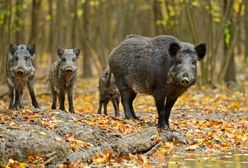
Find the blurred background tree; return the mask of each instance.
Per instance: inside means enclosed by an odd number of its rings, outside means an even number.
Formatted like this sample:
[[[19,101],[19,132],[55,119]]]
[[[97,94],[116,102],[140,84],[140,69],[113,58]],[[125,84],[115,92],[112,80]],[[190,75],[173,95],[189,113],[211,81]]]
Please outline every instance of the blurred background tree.
[[[108,56],[112,49],[122,41],[127,34],[138,34],[146,36],[154,36],[160,34],[170,34],[175,36],[181,40],[191,42],[195,44],[202,42],[208,43],[208,51],[206,59],[200,63],[200,80],[199,84],[212,84],[218,82],[224,82],[236,81],[236,62],[241,60],[248,65],[248,0],[139,0],[36,0],[0,0],[0,65],[1,72],[5,72],[5,67],[9,43],[35,43],[37,46],[37,58],[36,63],[39,69],[41,69],[41,65],[45,65],[44,76],[47,75],[48,65],[57,59],[56,52],[56,48],[59,46],[67,48],[77,47],[81,48],[81,57],[79,63],[81,70],[80,74],[84,77],[91,77],[100,73],[107,65]],[[0,74],[1,82],[4,78],[4,73]]]

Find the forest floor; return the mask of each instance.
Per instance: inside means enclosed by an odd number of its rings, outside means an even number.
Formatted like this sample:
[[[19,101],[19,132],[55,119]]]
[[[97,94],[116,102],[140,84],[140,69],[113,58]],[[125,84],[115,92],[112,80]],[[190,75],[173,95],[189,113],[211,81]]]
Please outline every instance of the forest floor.
[[[233,151],[238,151],[248,154],[248,81],[244,80],[235,85],[228,87],[221,85],[203,87],[194,86],[181,96],[173,108],[170,119],[170,125],[172,129],[184,136],[186,140],[186,144],[179,143],[174,139],[171,141],[161,141],[154,130],[150,129],[155,143],[149,145],[149,150],[144,151],[137,149],[125,152],[119,153],[107,146],[105,151],[103,143],[115,142],[115,137],[124,137],[143,130],[149,130],[149,128],[156,128],[158,115],[152,97],[144,95],[138,95],[134,103],[136,114],[141,117],[141,121],[134,121],[124,119],[123,109],[120,103],[121,118],[114,118],[114,110],[111,103],[108,105],[109,116],[97,114],[98,102],[98,79],[78,79],[75,91],[75,115],[57,110],[50,110],[51,102],[51,98],[48,83],[48,78],[36,81],[35,88],[38,100],[42,107],[38,110],[31,107],[29,97],[26,90],[24,96],[24,100],[25,108],[20,111],[13,111],[7,110],[8,104],[8,97],[6,96],[0,99],[0,154],[2,158],[0,166],[8,165],[10,167],[31,167],[51,165],[61,167],[84,167],[88,165],[95,166],[105,166],[128,167],[132,166],[145,167],[152,167],[157,164],[160,167],[168,166],[168,161],[173,154],[178,153],[186,153],[210,155],[218,153]],[[36,135],[39,137],[39,142],[34,141]],[[0,90],[6,90],[6,86],[1,86]],[[85,151],[90,152],[90,155],[83,153]],[[95,148],[101,146],[100,150]],[[67,157],[70,152],[72,156]],[[107,139],[102,140],[101,136]],[[31,134],[32,130],[35,134]],[[73,159],[65,159],[65,157]],[[99,130],[100,133],[95,133]]]

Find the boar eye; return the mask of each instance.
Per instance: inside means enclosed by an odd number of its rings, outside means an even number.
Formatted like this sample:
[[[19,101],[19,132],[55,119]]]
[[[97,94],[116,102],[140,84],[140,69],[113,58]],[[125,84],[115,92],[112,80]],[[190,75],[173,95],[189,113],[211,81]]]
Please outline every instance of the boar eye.
[[[25,61],[26,61],[30,58],[27,56],[24,57]]]
[[[192,65],[196,65],[196,61],[192,61]]]
[[[179,60],[178,59],[177,64],[182,64],[182,62],[183,61]]]
[[[66,59],[64,58],[62,58],[62,62],[66,62]]]
[[[18,61],[19,58],[17,56],[13,58],[16,60],[14,61]]]
[[[73,60],[74,63],[76,59],[75,58],[71,59]]]

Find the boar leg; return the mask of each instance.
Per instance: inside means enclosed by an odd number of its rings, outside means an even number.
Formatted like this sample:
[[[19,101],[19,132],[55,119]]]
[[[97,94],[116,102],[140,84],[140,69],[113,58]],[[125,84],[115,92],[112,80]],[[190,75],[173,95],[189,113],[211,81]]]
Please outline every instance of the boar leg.
[[[155,101],[158,113],[158,126],[159,128],[163,128],[167,129],[168,128],[165,122],[165,108],[164,104],[165,100],[165,97],[155,97]]]
[[[119,102],[118,98],[112,98],[112,103],[114,107],[115,113],[115,117],[119,117],[120,116],[119,109]]]
[[[59,96],[60,108],[59,107],[60,110],[65,111],[65,104],[64,106],[65,100],[65,94],[64,90],[60,90]]]
[[[102,112],[102,104],[103,104],[101,100],[99,100],[98,115],[99,114],[103,113]]]
[[[106,99],[104,102],[104,114],[107,115],[107,107],[109,100],[110,99]]]
[[[9,84],[9,109],[13,109],[14,107],[13,108],[14,102],[14,93],[15,89],[14,86],[10,86]]]
[[[74,109],[73,96],[73,87],[71,87],[73,86],[69,87],[67,95],[68,95],[69,110],[69,112],[74,113],[75,113]]]
[[[139,117],[137,117],[134,111],[133,104],[133,102],[135,98],[137,95],[137,93],[136,93],[132,90],[130,97],[129,104],[130,109],[132,114],[134,118],[135,119],[139,120]]]
[[[131,100],[131,96],[133,91],[129,89],[130,90],[120,90],[121,96],[121,100],[124,110],[125,114],[125,118],[130,119],[135,119],[135,117],[133,115],[130,105]]]
[[[172,99],[168,98],[167,98],[165,106],[165,113],[164,120],[165,118],[165,123],[169,129],[169,118],[171,111],[171,110],[175,103],[177,99],[177,98]]]
[[[57,93],[53,87],[52,87],[51,91],[52,89],[52,104],[51,109],[55,109],[54,110],[56,109],[57,99]]]
[[[22,109],[23,109],[24,105],[23,107],[23,88],[20,89],[19,103],[19,108]]]
[[[32,104],[35,108],[40,108],[36,98],[35,93],[33,87],[33,83],[34,85],[33,79],[31,80],[29,80],[27,84],[28,86],[29,93],[31,98]]]
[[[120,77],[122,78],[117,78],[117,76],[115,76],[116,78],[116,84],[120,92],[121,96],[121,100],[125,115],[125,118],[130,119],[135,119],[135,117],[132,112],[133,108],[130,107],[130,105],[135,97],[134,93],[136,93],[129,87],[128,86],[126,80],[127,79]]]
[[[15,91],[15,99],[14,108],[17,110],[19,110],[20,106],[19,108],[20,100],[20,88],[16,88]]]

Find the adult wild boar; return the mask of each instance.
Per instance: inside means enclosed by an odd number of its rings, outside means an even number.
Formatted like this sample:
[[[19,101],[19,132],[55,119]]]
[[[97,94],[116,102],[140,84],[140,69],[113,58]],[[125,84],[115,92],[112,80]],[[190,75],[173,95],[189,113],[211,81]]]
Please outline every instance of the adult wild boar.
[[[139,119],[135,114],[133,106],[133,101],[138,93],[145,93],[154,97],[158,113],[158,127],[163,128],[169,128],[169,118],[171,109],[180,95],[188,88],[196,82],[197,78],[197,60],[203,59],[206,53],[206,44],[201,43],[201,44],[195,46],[192,44],[180,41],[175,37],[168,35],[161,35],[151,38],[138,35],[129,35],[111,52],[109,60],[109,66],[114,76],[121,95],[121,100],[125,113],[125,118]]]
[[[69,49],[65,49],[60,47],[57,49],[57,53],[60,58],[59,60],[53,63],[50,70],[49,77],[50,85],[52,93],[52,104],[51,109],[56,109],[57,97],[59,98],[60,107],[59,108],[60,110],[65,111],[65,95],[67,92],[69,108],[69,112],[74,113],[73,92],[73,91],[77,76],[77,69],[76,60],[78,57],[80,53],[80,49],[79,48]]]
[[[32,103],[32,104],[35,108],[39,108],[39,105],[36,99],[35,93],[33,87],[34,81],[35,69],[33,61],[35,57],[35,45],[22,45],[10,44],[9,48],[9,52],[6,69],[7,75],[7,82],[9,89],[10,102],[9,103],[9,109],[19,109],[23,108],[23,90],[25,85],[27,84]]]

